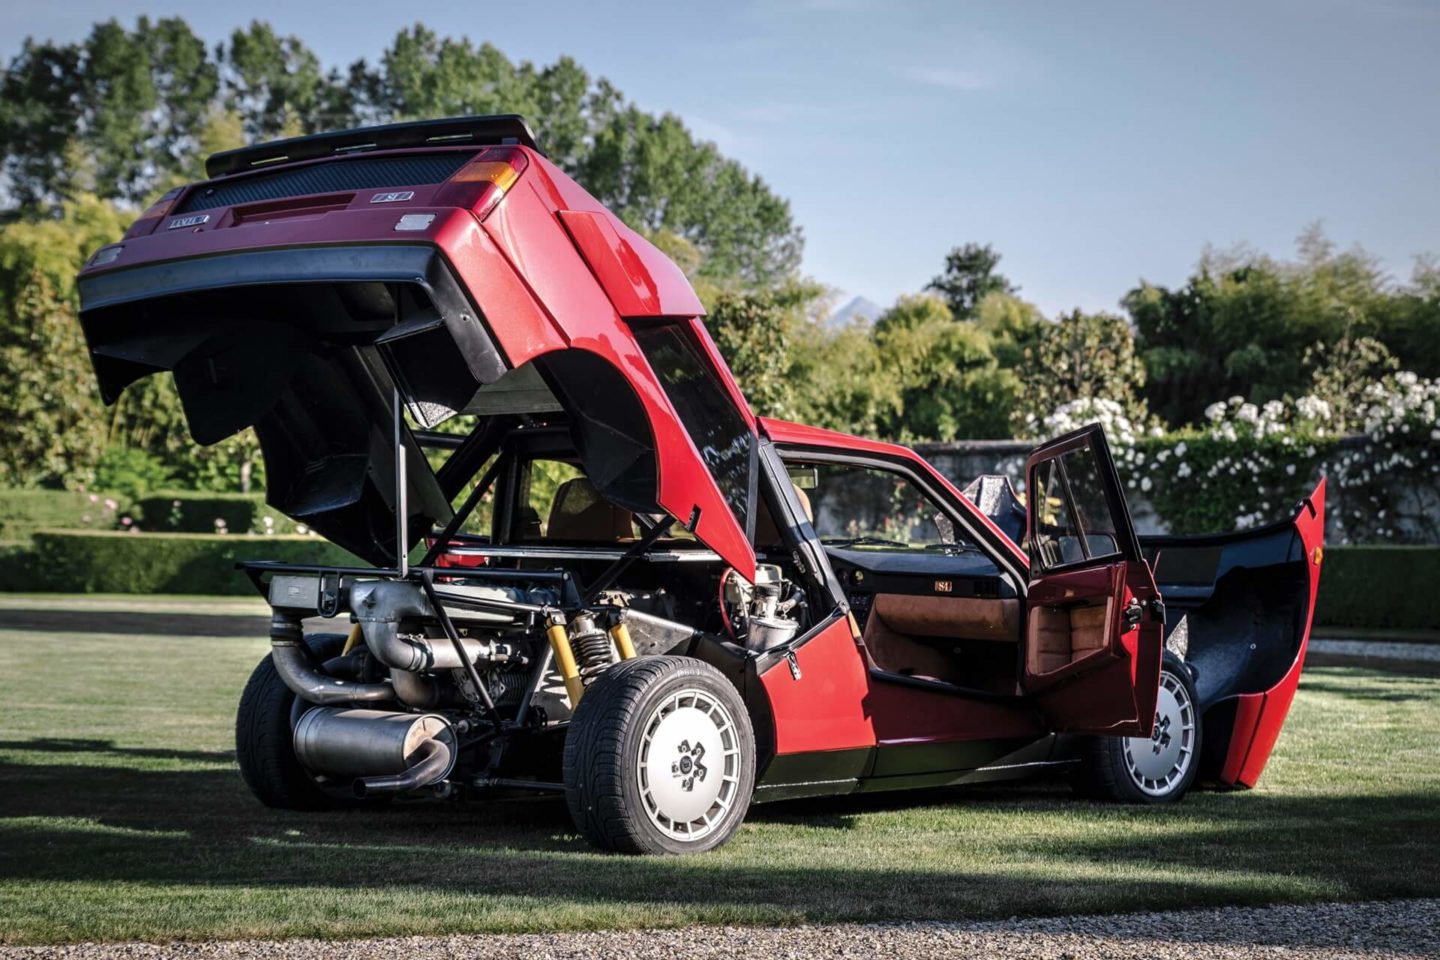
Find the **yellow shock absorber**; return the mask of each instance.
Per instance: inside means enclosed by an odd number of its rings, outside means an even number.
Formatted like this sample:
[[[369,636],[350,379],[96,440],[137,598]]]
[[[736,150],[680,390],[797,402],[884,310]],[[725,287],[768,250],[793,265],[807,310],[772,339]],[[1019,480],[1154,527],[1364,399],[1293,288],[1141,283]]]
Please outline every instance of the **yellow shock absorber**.
[[[351,627],[342,651],[342,656],[347,655],[361,642],[362,636],[361,628],[359,623],[355,623]]]
[[[621,660],[633,659],[636,655],[628,628],[622,615],[617,617],[609,632]]]
[[[547,630],[547,634],[555,660],[565,684],[572,710],[576,708],[583,694],[584,687],[564,623],[552,621]]]

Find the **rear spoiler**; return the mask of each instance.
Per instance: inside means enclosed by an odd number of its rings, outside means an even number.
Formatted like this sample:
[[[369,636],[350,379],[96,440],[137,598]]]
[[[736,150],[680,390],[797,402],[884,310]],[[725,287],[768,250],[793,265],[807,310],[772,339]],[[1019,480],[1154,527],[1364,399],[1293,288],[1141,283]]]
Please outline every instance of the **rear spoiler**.
[[[473,116],[427,120],[366,127],[273,141],[217,153],[207,158],[205,166],[210,179],[274,164],[321,158],[351,152],[472,143],[482,145],[520,145],[539,151],[534,134],[522,116],[511,115]]]

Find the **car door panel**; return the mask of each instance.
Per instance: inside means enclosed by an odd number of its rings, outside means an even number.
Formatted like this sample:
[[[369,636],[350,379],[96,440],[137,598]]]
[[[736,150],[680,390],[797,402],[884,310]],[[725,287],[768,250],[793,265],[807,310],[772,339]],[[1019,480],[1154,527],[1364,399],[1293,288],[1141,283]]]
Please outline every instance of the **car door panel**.
[[[1153,725],[1163,641],[1164,609],[1148,563],[1143,560],[1102,429],[1092,425],[1039,447],[1027,461],[1028,523],[1031,572],[1027,595],[1023,684],[1055,731],[1146,736]]]
[[[864,704],[869,685],[866,672],[848,617],[836,617],[819,627],[816,633],[787,649],[766,656],[759,670],[759,678],[768,699],[775,724],[775,751],[777,755],[874,747],[875,738],[871,717]]]

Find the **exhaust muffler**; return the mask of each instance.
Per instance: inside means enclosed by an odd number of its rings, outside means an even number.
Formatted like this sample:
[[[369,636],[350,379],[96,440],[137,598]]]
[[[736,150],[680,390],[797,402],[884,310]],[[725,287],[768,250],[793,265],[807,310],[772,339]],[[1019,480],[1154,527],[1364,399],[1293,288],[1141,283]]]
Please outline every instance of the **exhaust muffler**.
[[[449,775],[455,764],[457,749],[455,731],[444,717],[434,714],[414,714],[373,710],[315,707],[306,712],[295,727],[294,748],[298,760],[311,771],[329,776],[353,778],[353,790],[357,797],[377,794],[402,793],[439,782]]]

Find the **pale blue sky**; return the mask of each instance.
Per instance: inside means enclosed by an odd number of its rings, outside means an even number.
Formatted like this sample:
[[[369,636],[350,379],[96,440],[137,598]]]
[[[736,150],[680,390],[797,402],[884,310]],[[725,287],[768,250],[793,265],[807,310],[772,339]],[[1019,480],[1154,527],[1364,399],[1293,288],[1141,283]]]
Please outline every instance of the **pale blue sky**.
[[[569,53],[593,73],[606,75],[645,110],[673,111],[788,197],[806,236],[805,272],[826,284],[883,303],[925,285],[951,245],[970,240],[994,243],[1004,256],[1003,270],[1048,313],[1074,306],[1109,309],[1138,278],[1180,284],[1205,244],[1245,243],[1286,256],[1303,225],[1320,218],[1340,245],[1362,244],[1403,280],[1416,253],[1440,251],[1440,0],[1284,0],[1193,3],[869,2],[865,0],[781,0],[777,2],[477,2],[197,3],[180,0],[12,0],[0,8],[0,53],[9,58],[25,35],[78,40],[95,19],[179,13],[212,42],[253,17],[303,37],[328,64],[375,57],[399,29],[418,18],[437,31],[493,42],[513,58],[544,63]]]

